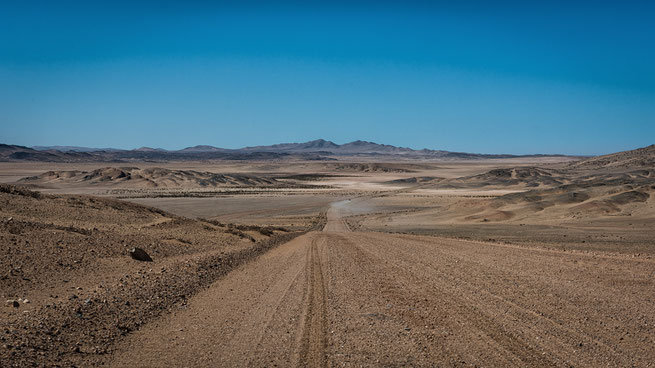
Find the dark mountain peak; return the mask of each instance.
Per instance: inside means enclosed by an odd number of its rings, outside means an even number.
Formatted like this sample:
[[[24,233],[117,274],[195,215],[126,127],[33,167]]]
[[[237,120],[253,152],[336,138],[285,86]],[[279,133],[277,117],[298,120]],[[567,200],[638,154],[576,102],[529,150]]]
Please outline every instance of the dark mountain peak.
[[[157,148],[145,147],[146,146],[135,149],[134,150],[134,151],[143,152],[165,152],[166,150],[161,148]]]
[[[328,141],[323,139],[316,139],[318,140],[314,140],[299,144],[305,147],[329,148],[333,148],[340,147],[332,141]]]
[[[104,148],[85,147],[79,146],[64,146],[57,145],[53,146],[34,146],[30,148],[40,151],[49,151],[72,152],[76,152],[85,153],[105,151],[108,152],[114,152],[123,151],[123,149],[109,148],[110,147]]]
[[[374,146],[379,145],[379,144],[372,142],[360,140],[356,140],[348,143],[343,144],[342,146],[365,146],[370,145]]]
[[[34,150],[28,147],[16,145],[0,144],[0,151],[10,151],[12,152],[17,150],[28,151],[34,151]]]
[[[419,152],[409,148],[399,147],[391,145],[381,144],[373,142],[360,140],[357,140],[352,142],[347,143],[340,146],[341,150],[345,152],[358,153],[374,153],[378,154],[401,153],[414,153]]]
[[[208,145],[195,145],[197,146],[188,147],[181,150],[178,152],[209,152],[224,151],[224,149]]]
[[[302,143],[284,143],[265,146],[261,146],[247,147],[240,150],[249,151],[270,152],[274,151],[293,152],[307,152],[330,151],[337,150],[340,146],[330,141],[322,139],[318,139]]]

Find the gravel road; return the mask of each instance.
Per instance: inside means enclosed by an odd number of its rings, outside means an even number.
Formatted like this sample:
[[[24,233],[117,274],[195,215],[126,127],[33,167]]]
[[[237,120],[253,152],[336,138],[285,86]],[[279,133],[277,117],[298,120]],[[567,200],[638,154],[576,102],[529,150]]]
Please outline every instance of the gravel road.
[[[299,366],[306,367],[353,366],[653,366],[655,356],[655,260],[601,253],[569,252],[496,243],[367,232],[350,232],[342,217],[354,201],[337,202],[328,212],[328,222],[323,232],[311,232],[276,248],[235,270],[189,300],[188,305],[145,326],[121,343],[109,362],[110,366]]]

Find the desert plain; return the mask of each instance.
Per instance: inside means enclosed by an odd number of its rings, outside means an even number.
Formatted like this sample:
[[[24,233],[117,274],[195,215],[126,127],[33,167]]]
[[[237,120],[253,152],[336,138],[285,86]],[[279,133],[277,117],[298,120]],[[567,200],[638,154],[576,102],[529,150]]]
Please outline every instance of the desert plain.
[[[438,160],[383,157],[341,156],[334,160],[293,158],[233,160],[135,160],[128,162],[56,162],[9,160],[0,163],[0,296],[5,304],[0,313],[0,360],[3,366],[107,366],[111,367],[216,366],[315,366],[412,366],[649,367],[655,363],[655,149],[651,147],[593,158],[537,157]],[[153,260],[142,262],[130,257],[132,248],[144,249]]]

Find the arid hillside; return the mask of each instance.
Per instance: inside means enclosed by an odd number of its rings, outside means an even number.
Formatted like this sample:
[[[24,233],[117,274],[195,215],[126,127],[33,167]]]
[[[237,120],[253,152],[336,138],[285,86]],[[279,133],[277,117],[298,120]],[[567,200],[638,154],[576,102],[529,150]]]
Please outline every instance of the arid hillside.
[[[1,309],[0,335],[4,348],[0,349],[0,360],[13,366],[91,364],[102,359],[112,344],[150,319],[184,304],[187,298],[233,268],[270,248],[299,234],[280,228],[231,225],[214,221],[183,218],[153,208],[115,200],[84,196],[53,196],[1,184],[0,189],[0,270],[0,296],[7,305]],[[133,259],[130,252],[139,247],[153,260],[148,262]],[[311,226],[312,219],[308,218],[307,226]]]
[[[526,192],[508,194],[479,204],[481,208],[487,208],[478,213],[465,216],[466,220],[498,221],[514,219],[523,219],[541,216],[544,220],[585,218],[612,215],[632,216],[636,218],[648,217],[653,213],[652,209],[646,205],[655,191],[655,176],[652,171],[644,170],[642,171],[596,177],[585,177],[567,184],[544,189],[531,190]]]
[[[22,179],[18,182],[25,184],[36,184],[40,185],[49,184],[82,185],[97,185],[139,188],[195,188],[228,186],[232,187],[245,186],[251,187],[268,186],[279,186],[283,184],[272,178],[243,174],[217,174],[209,172],[202,172],[191,170],[174,170],[163,168],[152,168],[140,169],[136,167],[106,167],[90,171],[49,171],[39,175]]]
[[[632,150],[594,157],[580,161],[571,163],[569,167],[576,169],[617,169],[638,168],[651,169],[655,168],[655,145],[650,145],[650,146]]]
[[[481,188],[493,186],[500,187],[521,186],[527,188],[549,186],[560,185],[568,182],[566,174],[558,170],[535,167],[515,167],[511,168],[501,168],[492,170],[482,174],[453,179],[439,183],[439,187],[466,188]]]
[[[375,173],[403,173],[414,172],[415,170],[424,168],[424,166],[418,164],[398,163],[329,163],[325,165],[325,169],[337,172],[352,172]]]

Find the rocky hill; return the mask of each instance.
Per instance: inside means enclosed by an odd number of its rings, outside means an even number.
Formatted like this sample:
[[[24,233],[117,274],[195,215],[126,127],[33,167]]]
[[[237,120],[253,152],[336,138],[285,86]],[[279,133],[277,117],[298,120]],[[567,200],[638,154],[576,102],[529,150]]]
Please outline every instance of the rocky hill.
[[[638,168],[655,168],[655,145],[650,145],[650,146],[632,150],[594,157],[570,164],[570,168],[583,169],[615,169]]]
[[[39,185],[50,184],[65,184],[69,185],[82,184],[113,186],[128,186],[132,188],[165,188],[232,187],[246,186],[250,187],[273,186],[284,184],[274,179],[260,176],[241,174],[220,174],[190,170],[174,170],[162,168],[152,168],[140,169],[136,167],[106,167],[90,171],[51,171],[35,176],[23,178],[19,182],[23,184],[35,184]]]

